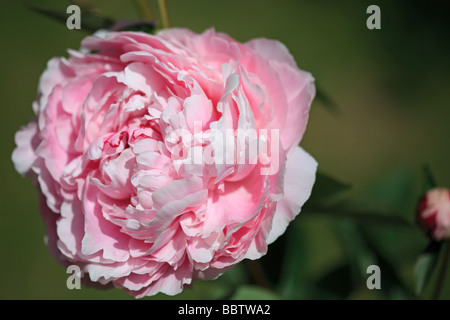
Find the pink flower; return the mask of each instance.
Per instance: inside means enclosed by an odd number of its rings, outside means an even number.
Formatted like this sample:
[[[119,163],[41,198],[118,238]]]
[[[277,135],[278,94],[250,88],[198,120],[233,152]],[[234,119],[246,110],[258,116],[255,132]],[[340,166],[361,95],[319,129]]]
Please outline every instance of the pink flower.
[[[418,219],[419,223],[432,238],[438,241],[450,239],[450,190],[441,188],[436,188],[427,192],[420,202],[418,208]]]
[[[83,40],[81,51],[69,51],[69,59],[53,58],[40,80],[38,97],[33,106],[35,120],[15,134],[17,146],[12,157],[17,170],[22,174],[34,176],[41,192],[42,212],[47,228],[47,243],[54,257],[64,265],[77,264],[81,269],[85,280],[124,289],[138,298],[161,292],[174,296],[195,279],[214,279],[245,258],[257,259],[266,253],[268,245],[283,233],[310,195],[315,178],[317,162],[298,146],[306,127],[310,105],[315,95],[314,78],[308,73],[300,70],[284,45],[274,40],[256,39],[243,44],[211,29],[199,35],[184,29],[168,29],[153,35],[136,32],[100,32]],[[256,139],[247,132],[257,133]]]

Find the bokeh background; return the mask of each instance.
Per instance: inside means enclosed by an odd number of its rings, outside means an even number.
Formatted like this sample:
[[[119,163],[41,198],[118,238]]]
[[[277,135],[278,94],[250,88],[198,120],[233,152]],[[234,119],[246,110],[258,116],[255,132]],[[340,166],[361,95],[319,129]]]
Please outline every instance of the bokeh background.
[[[414,295],[414,263],[429,241],[414,225],[414,208],[420,194],[423,164],[428,164],[439,185],[450,187],[450,2],[437,0],[426,1],[302,0],[234,0],[222,1],[200,0],[168,0],[171,25],[200,32],[212,27],[242,41],[257,37],[277,38],[287,46],[301,68],[313,74],[320,89],[332,103],[317,98],[313,104],[307,131],[301,145],[318,160],[320,171],[351,187],[344,192],[346,197],[352,199],[372,199],[374,206],[365,206],[364,210],[379,212],[381,202],[399,214],[406,224],[374,221],[355,221],[347,215],[311,209],[301,213],[282,238],[269,247],[269,253],[257,264],[242,263],[216,281],[199,282],[174,298],[193,299],[231,298],[330,299],[429,299],[434,291],[436,274],[421,297]],[[37,193],[30,179],[21,178],[15,171],[11,161],[15,132],[33,117],[31,105],[35,98],[39,77],[52,56],[66,56],[66,48],[78,49],[81,40],[87,33],[74,30],[28,9],[26,3],[64,10],[69,1],[0,1],[0,134],[3,145],[0,152],[0,299],[133,299],[120,290],[96,290],[83,287],[79,290],[67,290],[67,271],[52,259],[43,241],[45,230],[38,209]],[[139,17],[131,0],[90,0],[102,13],[115,19],[124,18],[132,20]],[[381,290],[368,290],[365,283],[364,267],[375,256],[381,267]],[[381,7],[381,30],[367,30],[366,25],[366,7],[375,3]],[[440,297],[450,300],[450,275],[448,273]],[[156,1],[149,1],[157,14]],[[154,298],[168,298],[161,295]]]

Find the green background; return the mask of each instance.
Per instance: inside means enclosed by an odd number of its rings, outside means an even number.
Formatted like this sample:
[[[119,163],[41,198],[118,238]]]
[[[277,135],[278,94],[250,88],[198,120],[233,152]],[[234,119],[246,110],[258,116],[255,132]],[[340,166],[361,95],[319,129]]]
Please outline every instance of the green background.
[[[414,208],[420,193],[422,165],[428,164],[440,186],[450,187],[449,143],[450,131],[450,1],[369,1],[299,0],[295,1],[251,0],[168,0],[171,26],[186,27],[198,32],[212,27],[241,41],[257,37],[277,38],[288,47],[301,68],[311,72],[320,88],[336,104],[335,109],[317,99],[313,104],[307,131],[301,145],[318,160],[320,171],[352,186],[347,196],[355,198],[369,197],[395,206],[406,220],[414,221]],[[78,49],[81,39],[88,34],[74,30],[28,9],[23,3],[38,4],[43,7],[64,10],[68,3],[64,1],[0,1],[0,134],[3,145],[0,155],[0,299],[133,299],[120,290],[66,289],[66,271],[52,259],[43,241],[45,230],[38,209],[37,193],[30,178],[24,179],[15,172],[11,160],[15,132],[33,117],[31,105],[35,98],[38,81],[49,59],[54,56],[67,56],[66,48]],[[353,260],[364,261],[364,253],[358,248],[357,228],[346,218],[304,211],[290,226],[286,235],[269,247],[269,255],[260,261],[270,283],[271,289],[257,288],[249,271],[260,266],[242,264],[216,281],[199,282],[175,298],[225,298],[396,299],[417,298],[406,291],[414,287],[413,268],[417,257],[427,244],[427,238],[413,227],[394,227],[369,223],[368,233],[395,272],[395,276],[404,284],[404,288],[389,284],[390,271],[382,268],[382,290],[368,290],[361,281],[346,281]],[[112,18],[134,19],[138,17],[131,1],[91,0],[93,5]],[[366,9],[372,3],[381,7],[381,30],[367,30],[366,25]],[[450,273],[446,279],[441,298],[450,299]],[[420,298],[429,298],[433,289],[435,277]],[[157,14],[156,4],[150,1]]]

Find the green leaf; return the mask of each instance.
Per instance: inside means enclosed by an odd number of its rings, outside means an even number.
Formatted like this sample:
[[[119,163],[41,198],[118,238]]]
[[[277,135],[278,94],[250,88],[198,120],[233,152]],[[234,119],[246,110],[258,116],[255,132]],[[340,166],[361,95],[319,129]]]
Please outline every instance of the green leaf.
[[[415,223],[410,214],[414,209],[417,195],[416,184],[409,170],[397,170],[392,174],[376,183],[367,193],[367,195],[350,196],[350,194],[343,191],[350,191],[350,185],[343,183],[324,174],[318,173],[314,187],[310,198],[306,203],[302,210],[302,214],[311,215],[319,215],[337,219],[344,219],[348,218],[354,221],[371,224],[371,223],[409,227],[414,226]]]
[[[437,184],[435,179],[433,175],[432,174],[431,170],[428,165],[425,165],[423,168],[423,181],[422,190],[423,194],[432,189],[437,187]]]
[[[368,277],[367,268],[372,265],[377,265],[381,271],[381,289],[379,293],[389,298],[399,298],[403,297],[414,298],[411,288],[408,288],[397,272],[398,265],[394,265],[392,261],[385,256],[384,252],[380,250],[378,241],[374,241],[365,230],[365,227],[351,221],[342,221],[336,225],[342,239],[347,252],[348,259],[352,272],[355,289],[359,288],[359,293],[368,293],[368,289],[366,285],[366,281]]]
[[[329,203],[332,202],[345,191],[348,191],[351,187],[350,185],[339,181],[325,174],[318,172],[316,175],[316,181],[315,181],[311,195],[309,199],[305,205],[304,210],[308,210],[316,207],[320,207]]]
[[[417,295],[421,294],[430,280],[433,273],[437,265],[439,254],[441,250],[442,246],[442,242],[439,242],[432,240],[421,255],[419,257],[416,263],[414,271],[415,279],[415,290]]]
[[[261,288],[256,286],[250,285],[243,285],[239,287],[238,288],[234,294],[230,299],[233,300],[278,300],[279,296],[275,293],[269,290]]]
[[[90,32],[94,32],[100,29],[108,29],[114,25],[115,21],[111,19],[89,10],[82,8],[81,11],[81,30]],[[53,19],[57,21],[65,24],[70,15],[66,11],[66,9],[51,9],[39,7],[33,4],[33,5],[26,3],[27,7],[36,12]]]
[[[281,261],[281,267],[279,271],[279,280],[276,287],[276,291],[280,294],[283,299],[302,299],[306,297],[309,292],[308,264],[308,254],[306,246],[307,244],[307,239],[304,232],[301,231],[302,226],[293,222],[288,228],[282,238],[276,241],[275,244],[279,243],[281,239],[284,240],[284,247],[279,261]],[[271,255],[272,246],[269,251]],[[274,269],[272,264],[271,272]]]
[[[400,268],[400,264],[396,264],[392,257],[386,255],[386,252],[381,249],[379,238],[370,237],[366,231],[367,227],[361,227],[361,233],[363,240],[368,248],[376,258],[377,264],[380,268],[382,275],[381,279],[382,285],[381,291],[390,299],[413,299],[414,295],[411,288],[408,287],[400,276],[398,271]]]
[[[419,190],[419,180],[414,170],[402,166],[394,170],[376,181],[369,189],[367,193],[370,196],[388,205],[411,224],[415,224],[414,217],[411,213],[415,211],[415,207]]]
[[[353,221],[346,220],[342,221],[339,221],[335,224],[343,242],[344,246],[346,249],[353,275],[355,281],[362,281],[366,276],[366,270],[368,266],[378,264],[375,254],[369,249],[365,240],[362,234],[362,231]]]
[[[351,269],[349,264],[345,264],[337,267],[328,272],[316,282],[316,285],[313,291],[312,299],[335,299],[342,300],[348,298],[353,290],[353,282]]]
[[[411,227],[411,224],[399,215],[395,208],[377,200],[368,198],[359,198],[357,199],[343,199],[334,203],[316,206],[312,204],[304,210],[302,210],[302,215],[315,216],[324,216],[335,219],[347,219],[364,224],[380,224],[407,227]]]
[[[144,22],[138,22],[140,23],[130,24],[123,28],[118,28],[117,31],[127,31],[140,32],[144,32],[150,34],[155,34],[157,30],[154,23]]]
[[[316,176],[315,189],[317,190],[317,194],[323,197],[329,197],[339,193],[348,190],[352,187],[350,185],[339,181],[325,174],[319,172]]]
[[[337,113],[338,109],[338,106],[322,88],[318,86],[317,82],[316,85],[316,100],[321,102],[327,109],[333,113]]]

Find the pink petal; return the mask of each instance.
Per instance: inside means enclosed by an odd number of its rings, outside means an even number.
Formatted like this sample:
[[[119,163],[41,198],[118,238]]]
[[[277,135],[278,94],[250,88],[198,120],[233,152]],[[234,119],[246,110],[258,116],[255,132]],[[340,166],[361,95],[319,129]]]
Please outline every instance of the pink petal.
[[[289,222],[293,220],[298,213],[300,212],[301,208],[310,196],[315,179],[315,175],[317,168],[317,162],[307,153],[301,147],[294,147],[287,156],[286,171],[284,182],[284,197],[277,204],[276,211],[272,223],[271,229],[266,240],[268,244],[273,242],[282,234],[283,234]]]
[[[30,171],[31,167],[37,158],[35,151],[40,141],[37,130],[37,123],[33,121],[26,126],[22,128],[15,135],[15,142],[17,146],[12,155],[12,160],[14,164],[16,170],[22,175],[26,175]]]

